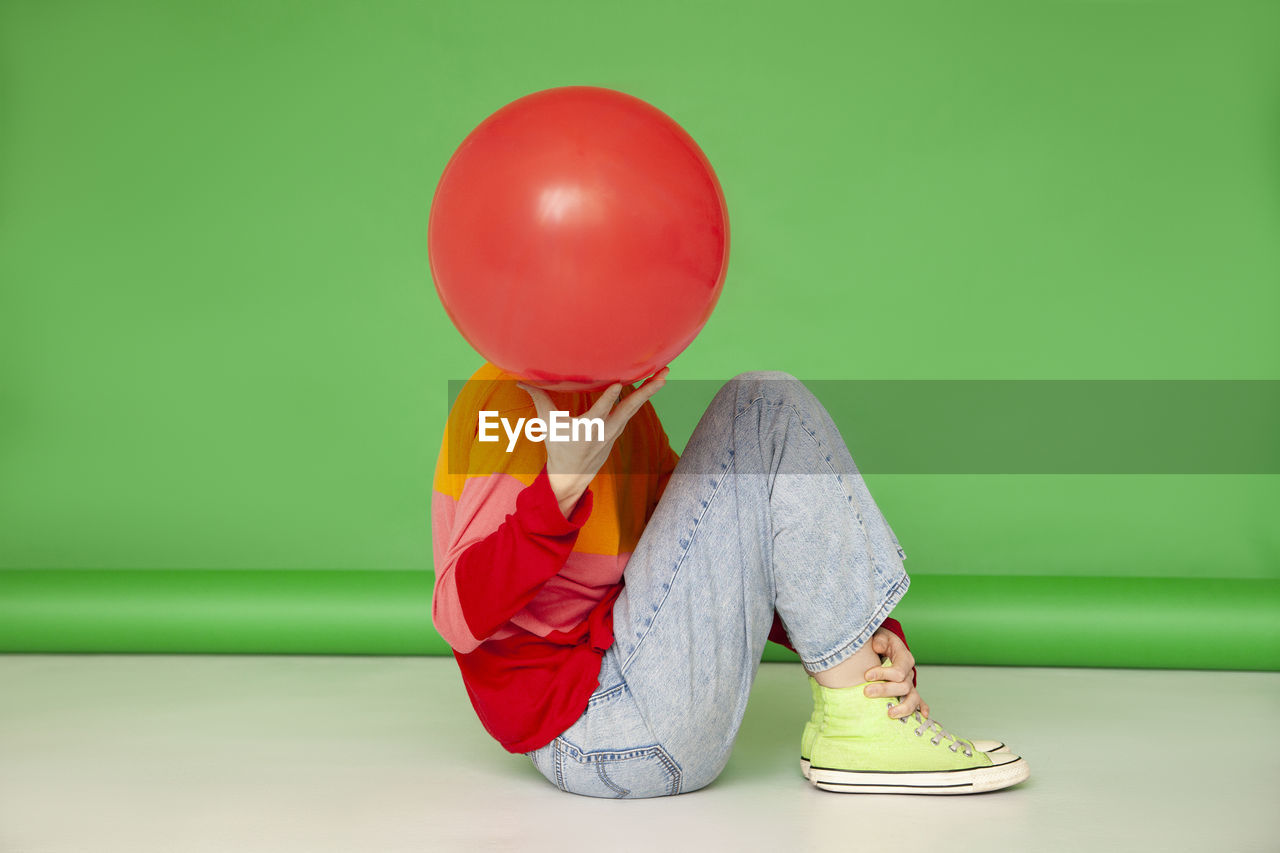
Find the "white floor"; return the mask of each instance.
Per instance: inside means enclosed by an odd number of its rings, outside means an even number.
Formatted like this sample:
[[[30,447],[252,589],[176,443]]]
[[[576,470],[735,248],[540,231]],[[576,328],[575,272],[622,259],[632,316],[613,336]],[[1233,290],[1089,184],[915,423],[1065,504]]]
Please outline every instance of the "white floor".
[[[1031,762],[1032,779],[1006,792],[950,798],[835,794],[811,788],[798,773],[798,737],[809,710],[808,688],[798,664],[763,663],[731,763],[712,786],[679,797],[636,801],[599,800],[560,793],[521,756],[506,754],[474,720],[454,663],[450,658],[0,655],[0,850],[6,853],[243,851],[628,850],[720,850],[1063,851],[1280,850],[1280,674],[1009,668],[923,667],[920,686],[938,721],[965,736],[1003,738]]]

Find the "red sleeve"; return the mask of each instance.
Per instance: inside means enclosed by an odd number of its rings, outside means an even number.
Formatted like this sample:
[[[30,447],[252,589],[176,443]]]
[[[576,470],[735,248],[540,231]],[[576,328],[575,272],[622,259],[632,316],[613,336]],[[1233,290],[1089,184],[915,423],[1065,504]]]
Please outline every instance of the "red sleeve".
[[[773,624],[768,639],[785,647],[794,652],[796,651],[790,644],[789,639],[779,615],[775,612]],[[896,634],[909,649],[901,624],[893,618],[886,618],[881,626]],[[916,670],[913,666],[912,675],[913,686],[917,684],[917,675]]]
[[[518,494],[515,512],[509,514],[493,533],[473,544],[460,554],[454,569],[458,602],[471,633],[477,638],[487,638],[504,625],[533,599],[544,584],[562,569],[575,544],[579,531],[592,511],[593,493],[588,488],[566,520],[562,514],[544,466],[533,482]]]
[[[790,643],[784,627],[780,617],[775,611],[773,623],[768,639],[789,649],[794,652],[796,651]]]

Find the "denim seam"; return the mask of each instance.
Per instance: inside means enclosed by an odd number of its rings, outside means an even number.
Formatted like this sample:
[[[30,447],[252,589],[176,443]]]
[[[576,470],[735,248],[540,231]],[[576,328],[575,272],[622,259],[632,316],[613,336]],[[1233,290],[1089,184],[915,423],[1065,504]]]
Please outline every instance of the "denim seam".
[[[664,751],[663,747],[656,742],[648,745],[628,749],[614,750],[584,750],[566,741],[564,745],[564,752],[572,759],[582,763],[611,762],[624,761]]]
[[[815,662],[801,661],[805,667],[817,667],[819,671],[830,668],[849,656],[864,644],[901,598],[910,582],[908,575],[900,569],[901,577],[890,589],[881,605],[855,638],[820,658]],[[870,541],[870,535],[863,517],[861,503],[844,485],[843,476],[831,462],[831,455],[825,452],[825,446],[820,437],[808,428],[803,417],[794,405],[783,403],[772,403],[765,401],[764,405],[776,408],[790,408],[801,428],[807,432],[823,454],[827,468],[841,485],[847,500],[853,507],[855,516],[865,541]],[[868,552],[873,576],[880,573],[881,564],[874,553]],[[895,548],[902,557],[902,548],[895,542]],[[822,666],[833,659],[837,659],[828,666]]]
[[[870,542],[870,535],[863,518],[861,504],[849,490],[844,487],[843,475],[831,462],[831,454],[825,452],[826,446],[816,432],[809,429],[801,413],[793,404],[785,403],[772,403],[766,400],[763,404],[767,407],[780,408],[787,408],[791,410],[801,428],[813,439],[817,447],[823,454],[826,467],[841,485],[848,503],[852,504],[855,516],[865,539]],[[878,571],[880,567],[875,555],[871,552],[870,557],[873,571]],[[891,538],[897,539],[893,536],[890,528]],[[895,540],[895,547],[900,550]]]
[[[676,795],[680,793],[682,781],[682,771],[679,765],[663,746],[658,745],[656,753],[667,769],[671,777],[671,794]]]
[[[810,436],[819,452],[823,454],[826,467],[839,483],[848,503],[852,505],[855,517],[861,530],[864,540],[870,542],[870,535],[863,517],[861,504],[857,499],[844,485],[843,475],[831,462],[831,454],[824,451],[826,446],[816,432],[809,429],[802,414],[793,404],[771,402],[759,396],[752,403],[763,401],[764,408],[790,409],[800,427]],[[874,553],[869,551],[868,555],[873,573],[879,573],[881,566]],[[901,557],[901,548],[894,542]],[[745,413],[745,409],[738,414]]]
[[[910,583],[910,577],[902,570],[899,578],[887,592],[877,610],[853,639],[843,644],[835,650],[814,661],[802,660],[804,667],[811,672],[829,669],[848,657],[868,641],[873,633],[883,622],[905,593]]]
[[[718,493],[723,483],[723,472],[714,481],[714,487],[708,498],[703,501],[701,512],[694,518],[694,523],[687,536],[686,543],[667,583],[667,588],[642,635],[637,638],[631,652],[620,665],[620,675],[625,679],[626,673],[670,594],[670,588],[682,565],[712,501]],[[825,447],[816,433],[808,428],[803,417],[793,404],[772,402],[768,400],[762,395],[758,395],[734,413],[732,420],[735,422],[759,403],[766,408],[783,408],[790,409],[800,427],[812,438],[819,449]],[[831,466],[829,454],[825,454],[829,470],[841,481],[841,475]],[[866,532],[859,510],[854,510],[865,536]],[[731,447],[728,452],[728,456],[731,460],[735,450]],[[727,462],[721,465],[721,472],[727,467]],[[851,502],[853,496],[846,495]],[[873,571],[876,566],[873,558]]]
[[[557,786],[560,790],[568,792],[564,780],[563,764],[564,758],[561,737],[557,737],[554,742],[553,757]]]
[[[628,750],[612,751],[584,751],[567,742],[563,742],[561,761],[557,763],[557,776],[559,786],[566,791],[562,770],[565,757],[578,763],[597,764],[597,772],[611,788],[618,789],[603,775],[603,764],[612,763],[651,756],[657,757],[668,773],[670,793],[674,795],[680,792],[682,780],[682,770],[662,745],[657,743]]]
[[[588,700],[588,706],[591,707],[601,702],[615,698],[615,694],[619,694],[627,689],[625,682],[591,696]]]
[[[650,623],[634,645],[632,651],[620,667],[620,673],[625,680],[626,671],[652,627],[670,594],[670,588],[684,561],[705,516],[709,510],[710,504],[720,490],[728,463],[721,463],[721,474],[715,475],[714,487],[708,498],[702,502],[702,510],[694,519],[694,526],[689,530],[686,540],[686,546],[682,549],[680,557],[673,569],[664,594],[653,612]],[[788,404],[771,404],[761,395],[754,398],[744,407],[736,412],[732,419],[734,423],[758,403],[762,403],[766,406]],[[730,446],[727,455],[730,460],[734,457],[734,448]],[[798,419],[804,429],[803,421],[796,412]],[[816,437],[805,428],[812,437]],[[794,407],[788,406],[795,413]]]
[[[611,780],[605,772],[605,762],[596,762],[597,774],[603,783],[611,790],[617,792],[619,798],[625,798],[630,792],[630,790],[617,785]]]
[[[827,466],[844,491],[848,503],[852,506],[864,540],[869,543],[872,539],[864,519],[861,504],[850,490],[844,487],[843,475],[831,464],[831,454],[824,454]],[[880,572],[880,564],[874,553],[874,549],[868,549],[868,555],[873,573]],[[821,440],[817,439],[819,446],[823,447]]]
[[[694,518],[694,522],[687,534],[685,544],[666,584],[666,588],[646,628],[636,640],[631,652],[620,665],[620,675],[625,680],[626,673],[652,627],[669,596],[676,577],[685,560],[703,520],[709,510],[710,505],[721,488],[724,476],[722,472],[713,482],[714,487],[708,497],[703,501],[701,510]],[[727,452],[730,459],[733,455],[733,447]],[[721,466],[722,471],[728,467],[726,463]]]

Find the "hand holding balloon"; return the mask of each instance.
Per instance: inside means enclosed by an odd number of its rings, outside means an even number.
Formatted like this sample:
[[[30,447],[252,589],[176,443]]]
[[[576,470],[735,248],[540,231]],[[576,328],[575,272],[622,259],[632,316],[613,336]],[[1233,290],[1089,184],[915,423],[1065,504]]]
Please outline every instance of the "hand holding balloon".
[[[621,402],[622,383],[611,384],[588,411],[574,417],[585,418],[600,418],[604,420],[604,440],[587,439],[545,442],[547,457],[547,471],[551,487],[557,498],[562,514],[567,518],[609,455],[614,443],[629,421],[664,384],[669,368],[664,366]],[[521,382],[518,386],[530,394],[540,419],[549,421],[554,407],[551,398],[544,389]]]

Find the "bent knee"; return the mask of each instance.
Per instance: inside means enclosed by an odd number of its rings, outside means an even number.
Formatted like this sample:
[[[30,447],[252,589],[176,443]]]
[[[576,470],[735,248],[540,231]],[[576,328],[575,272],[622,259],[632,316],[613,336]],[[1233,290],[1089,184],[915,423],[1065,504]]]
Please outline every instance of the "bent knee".
[[[738,374],[731,379],[729,383],[753,383],[763,381],[777,381],[782,380],[797,381],[795,376],[783,371],[762,370],[758,371],[747,371]]]
[[[782,371],[749,371],[738,374],[723,387],[736,402],[738,411],[754,400],[763,399],[776,404],[794,403],[798,401],[808,402],[811,394],[805,385],[792,374]]]

